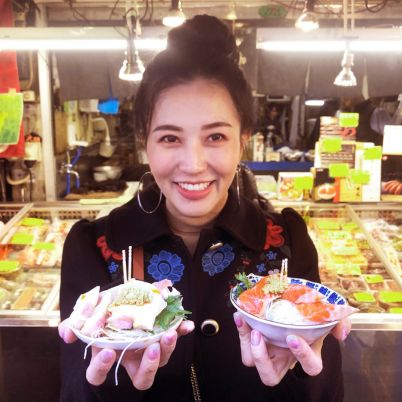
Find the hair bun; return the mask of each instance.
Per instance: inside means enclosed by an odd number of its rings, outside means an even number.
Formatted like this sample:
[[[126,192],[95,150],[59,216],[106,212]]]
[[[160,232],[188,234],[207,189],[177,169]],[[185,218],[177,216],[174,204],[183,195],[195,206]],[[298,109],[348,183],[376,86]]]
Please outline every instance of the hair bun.
[[[224,56],[232,60],[233,62],[238,63],[239,56],[234,37],[226,25],[216,17],[205,15],[197,15],[191,19],[186,21],[184,24],[169,31],[168,36],[168,49],[193,55],[201,53],[208,55],[219,55]]]

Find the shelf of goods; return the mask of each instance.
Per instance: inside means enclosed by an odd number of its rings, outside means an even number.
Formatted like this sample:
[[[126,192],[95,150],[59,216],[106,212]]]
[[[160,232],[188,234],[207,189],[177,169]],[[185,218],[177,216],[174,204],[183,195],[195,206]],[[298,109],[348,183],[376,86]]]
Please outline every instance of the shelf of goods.
[[[306,204],[286,204],[292,207],[302,215],[307,224],[310,235],[318,251],[321,282],[333,289],[338,291],[347,299],[348,303],[360,309],[360,312],[351,316],[354,330],[402,330],[402,273],[401,269],[402,247],[402,207],[382,204],[374,206],[359,206],[324,204]],[[284,208],[285,204],[273,203],[277,210]]]
[[[72,225],[79,219],[95,219],[101,211],[91,206],[83,206],[73,203],[36,203],[26,205],[20,208],[8,222],[0,233],[0,327],[11,326],[50,326],[57,325],[59,320],[58,303],[61,258],[64,241]]]

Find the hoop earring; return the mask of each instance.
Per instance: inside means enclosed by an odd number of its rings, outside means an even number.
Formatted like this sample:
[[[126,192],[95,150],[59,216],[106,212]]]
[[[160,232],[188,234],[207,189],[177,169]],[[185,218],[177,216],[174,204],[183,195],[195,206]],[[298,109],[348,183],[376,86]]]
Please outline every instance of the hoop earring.
[[[240,165],[238,165],[236,171],[236,187],[238,203],[238,206],[240,206],[240,192],[239,177]]]
[[[161,203],[162,198],[162,194],[161,190],[159,190],[160,192],[159,199],[157,205],[151,210],[150,211],[145,209],[142,204],[140,197],[140,187],[144,186],[143,185],[143,180],[146,175],[151,175],[153,174],[149,171],[143,174],[140,179],[136,195],[139,206],[144,213],[151,214],[155,212],[159,207]]]

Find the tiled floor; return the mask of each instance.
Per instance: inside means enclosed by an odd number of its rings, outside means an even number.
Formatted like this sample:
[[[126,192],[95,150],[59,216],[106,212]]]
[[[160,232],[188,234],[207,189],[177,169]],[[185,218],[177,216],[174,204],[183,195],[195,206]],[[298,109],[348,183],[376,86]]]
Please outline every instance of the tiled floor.
[[[0,402],[57,402],[59,386],[58,349],[59,342],[56,328],[0,328],[1,350],[0,361],[2,361],[0,368]],[[402,332],[353,331],[342,347],[344,367],[345,391],[345,402],[402,402]]]

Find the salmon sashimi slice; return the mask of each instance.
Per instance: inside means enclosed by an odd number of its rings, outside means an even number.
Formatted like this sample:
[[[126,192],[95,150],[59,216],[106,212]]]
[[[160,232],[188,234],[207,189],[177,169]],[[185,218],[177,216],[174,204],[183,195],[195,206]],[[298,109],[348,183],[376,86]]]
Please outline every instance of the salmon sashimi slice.
[[[315,302],[313,303],[301,303],[295,304],[295,306],[305,320],[315,323],[322,323],[341,320],[354,313],[359,310],[348,305],[334,304],[327,303],[321,302]]]
[[[287,287],[282,294],[281,298],[292,302],[297,304],[300,303],[313,303],[318,302],[323,300],[325,296],[316,290],[305,285],[297,284],[292,284]]]
[[[237,300],[237,304],[244,310],[249,313],[255,315],[260,316],[264,315],[265,310],[267,305],[278,296],[265,292],[264,288],[270,281],[269,277],[263,277],[260,281],[251,288],[241,293]]]

